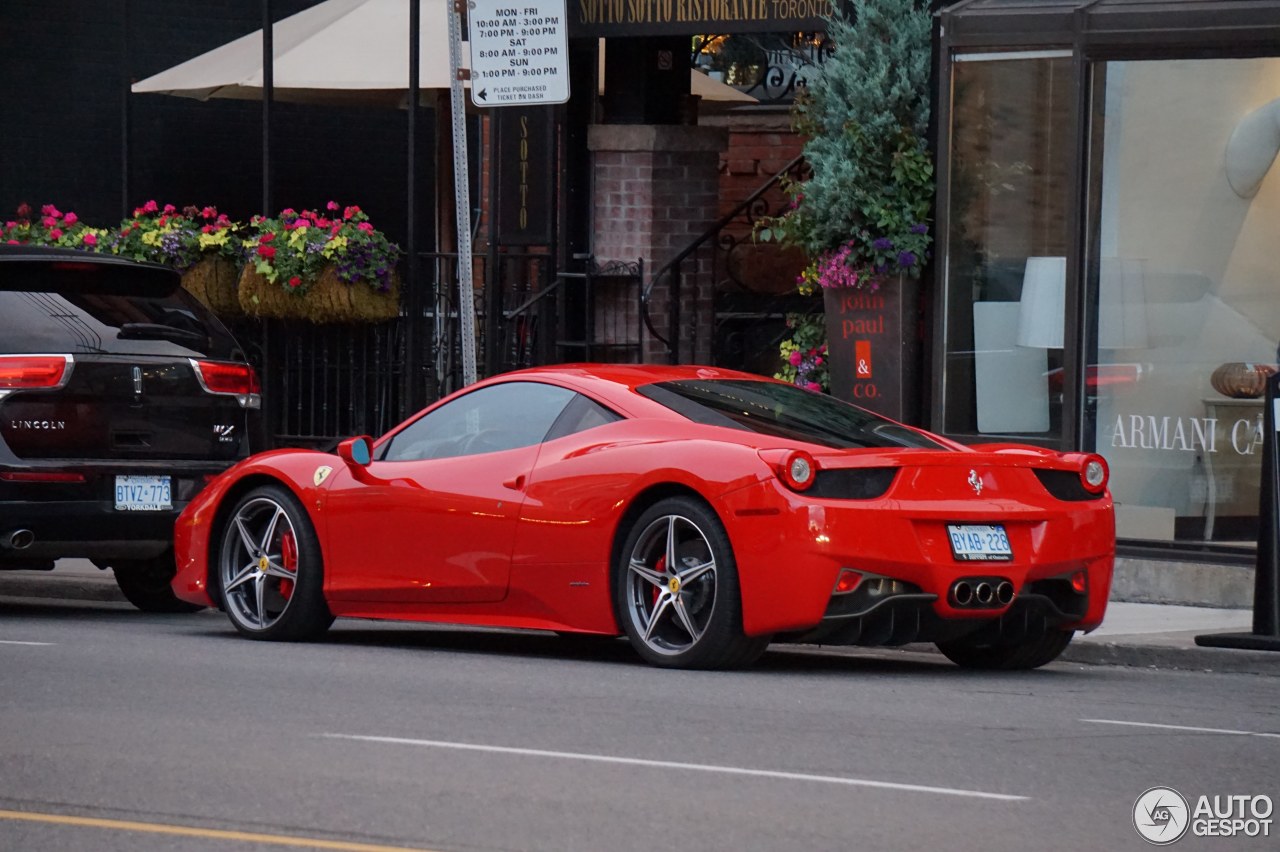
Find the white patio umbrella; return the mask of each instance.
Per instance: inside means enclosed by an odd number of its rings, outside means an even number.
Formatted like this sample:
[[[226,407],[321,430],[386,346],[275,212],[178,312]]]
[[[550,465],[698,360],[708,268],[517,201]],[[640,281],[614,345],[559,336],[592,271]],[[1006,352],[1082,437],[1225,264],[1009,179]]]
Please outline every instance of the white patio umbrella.
[[[401,0],[327,0],[280,21],[273,26],[273,95],[276,100],[331,103],[400,104],[408,87],[409,45],[409,4]],[[132,85],[134,93],[156,93],[204,99],[212,98],[261,99],[263,84],[262,30],[257,30]],[[423,90],[447,89],[451,81],[446,13],[452,9],[447,0],[421,0],[419,84]],[[464,65],[468,64],[468,53],[464,50]]]

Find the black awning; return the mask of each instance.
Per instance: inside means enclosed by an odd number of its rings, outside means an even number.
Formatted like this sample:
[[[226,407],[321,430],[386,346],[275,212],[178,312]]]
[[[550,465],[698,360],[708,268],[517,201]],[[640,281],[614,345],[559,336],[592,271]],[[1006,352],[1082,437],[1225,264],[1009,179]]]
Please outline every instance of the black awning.
[[[1222,54],[1280,55],[1280,0],[966,0],[942,8],[939,12],[944,43],[951,48],[981,47],[1014,48],[1075,47],[1087,53],[1142,54],[1154,52],[1187,55]]]

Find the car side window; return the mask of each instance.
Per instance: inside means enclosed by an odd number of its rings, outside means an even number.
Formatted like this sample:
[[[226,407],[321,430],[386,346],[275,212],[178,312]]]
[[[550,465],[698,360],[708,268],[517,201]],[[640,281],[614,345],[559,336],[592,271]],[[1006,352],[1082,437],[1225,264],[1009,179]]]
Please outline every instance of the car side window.
[[[551,385],[534,382],[514,381],[487,387],[471,392],[427,413],[401,431],[389,441],[381,457],[385,462],[449,458],[518,448],[539,443],[576,395],[573,391]]]
[[[565,408],[546,435],[545,440],[550,441],[622,419],[623,418],[612,410],[579,393]]]

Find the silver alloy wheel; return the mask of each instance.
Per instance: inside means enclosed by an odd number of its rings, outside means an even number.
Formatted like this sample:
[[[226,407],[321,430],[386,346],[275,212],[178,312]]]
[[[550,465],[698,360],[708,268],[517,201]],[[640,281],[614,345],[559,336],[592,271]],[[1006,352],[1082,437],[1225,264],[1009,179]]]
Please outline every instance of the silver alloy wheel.
[[[673,656],[688,651],[702,638],[711,619],[716,600],[717,568],[711,545],[703,531],[688,517],[672,514],[656,518],[641,533],[628,559],[625,586],[626,613],[644,644],[658,654]]]
[[[230,616],[247,630],[265,630],[277,622],[287,609],[296,586],[298,563],[298,539],[288,512],[276,501],[267,497],[256,497],[239,507],[225,534],[219,560],[219,571],[224,604]]]

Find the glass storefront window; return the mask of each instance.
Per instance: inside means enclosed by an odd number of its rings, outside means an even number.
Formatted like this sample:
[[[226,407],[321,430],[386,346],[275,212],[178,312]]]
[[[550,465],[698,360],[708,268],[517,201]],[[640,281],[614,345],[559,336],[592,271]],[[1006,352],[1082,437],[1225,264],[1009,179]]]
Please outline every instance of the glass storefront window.
[[[1246,394],[1263,389],[1253,364],[1274,365],[1280,336],[1280,278],[1273,255],[1280,212],[1280,175],[1266,176],[1280,144],[1280,58],[1108,62],[1095,66],[1095,114],[1101,98],[1102,142],[1095,163],[1095,221],[1087,273],[1096,317],[1093,352],[1085,377],[1087,429],[1111,467],[1119,538],[1252,544],[1256,539],[1260,466],[1262,401]]]
[[[1075,96],[1070,52],[956,54],[952,67],[949,209],[945,272],[946,304],[942,385],[944,432],[964,438],[1060,440],[1062,435],[1062,367],[1070,172],[1074,146],[1071,105]]]

